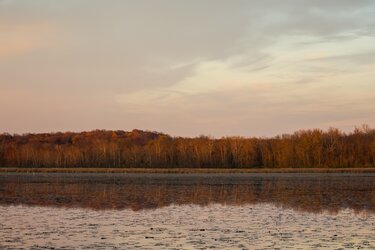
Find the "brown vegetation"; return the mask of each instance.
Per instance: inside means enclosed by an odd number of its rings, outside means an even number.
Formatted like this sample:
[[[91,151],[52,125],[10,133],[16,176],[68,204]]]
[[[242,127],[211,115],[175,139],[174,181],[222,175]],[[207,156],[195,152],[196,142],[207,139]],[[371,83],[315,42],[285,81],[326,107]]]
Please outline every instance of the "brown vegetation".
[[[363,125],[350,133],[344,133],[337,129],[332,128],[327,131],[317,129],[311,130],[303,130],[290,134],[268,138],[225,137],[218,139],[203,136],[195,138],[172,137],[161,133],[134,130],[130,132],[97,130],[89,132],[75,133],[70,132],[62,133],[14,135],[6,134],[0,134],[0,166],[18,168],[22,167],[33,168],[45,167],[52,168],[194,168],[307,168],[366,168],[375,166],[375,130]]]
[[[205,174],[216,173],[216,174],[239,173],[375,173],[375,168],[9,168],[0,168],[0,173],[142,173],[179,174],[186,174],[190,173]]]

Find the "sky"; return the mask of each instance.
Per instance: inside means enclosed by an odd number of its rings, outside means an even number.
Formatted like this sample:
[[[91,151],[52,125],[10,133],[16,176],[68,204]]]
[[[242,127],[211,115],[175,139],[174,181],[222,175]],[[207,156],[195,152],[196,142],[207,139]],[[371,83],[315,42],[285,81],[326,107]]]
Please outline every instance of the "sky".
[[[375,127],[375,0],[190,0],[123,0],[36,0],[30,1],[0,0],[0,133],[29,133],[105,129],[124,130],[141,129],[162,132],[177,136],[271,136],[301,129],[337,127],[347,132],[364,123]]]

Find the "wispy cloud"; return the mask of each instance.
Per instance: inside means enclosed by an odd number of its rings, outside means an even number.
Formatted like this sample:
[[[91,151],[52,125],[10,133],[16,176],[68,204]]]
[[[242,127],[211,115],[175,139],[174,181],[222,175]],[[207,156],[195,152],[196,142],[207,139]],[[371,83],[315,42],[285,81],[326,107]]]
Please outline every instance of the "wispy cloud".
[[[49,23],[38,23],[12,24],[4,24],[0,23],[0,35],[1,39],[0,54],[0,59],[5,57],[7,58],[13,56],[22,54],[30,52],[36,49],[41,48],[46,45],[45,40],[50,29]]]

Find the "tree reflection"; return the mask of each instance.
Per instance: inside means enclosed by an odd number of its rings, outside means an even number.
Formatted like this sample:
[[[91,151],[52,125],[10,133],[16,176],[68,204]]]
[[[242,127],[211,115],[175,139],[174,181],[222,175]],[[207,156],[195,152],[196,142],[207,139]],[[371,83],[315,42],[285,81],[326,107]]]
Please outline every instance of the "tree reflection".
[[[205,206],[212,204],[219,204],[231,206],[239,206],[262,203],[270,203],[280,207],[294,209],[300,211],[318,213],[325,211],[335,213],[345,208],[353,209],[357,212],[375,212],[375,176],[345,176],[335,175],[331,176],[321,175],[304,176],[278,175],[269,176],[265,175],[237,175],[233,176],[219,175],[212,175],[204,177],[191,176],[167,175],[162,177],[135,175],[115,175],[111,176],[87,175],[83,178],[76,174],[60,174],[38,175],[34,176],[30,175],[15,174],[7,176],[0,176],[0,205],[27,205],[88,208],[93,209],[131,209],[135,211],[146,209],[156,209],[174,204],[179,205],[191,204]]]

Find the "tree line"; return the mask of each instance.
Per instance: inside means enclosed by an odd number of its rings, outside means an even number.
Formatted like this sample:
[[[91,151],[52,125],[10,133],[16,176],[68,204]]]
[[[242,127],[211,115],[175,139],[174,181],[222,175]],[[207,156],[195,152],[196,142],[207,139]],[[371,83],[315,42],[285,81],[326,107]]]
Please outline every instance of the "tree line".
[[[13,135],[5,133],[0,134],[0,167],[60,167],[64,168],[75,167],[108,167],[112,168],[125,167],[175,168],[300,168],[375,167],[375,130],[366,125],[362,126],[349,133],[345,133],[335,128],[331,128],[325,131],[319,129],[305,130],[300,130],[291,134],[285,134],[269,138],[250,137],[232,137],[214,138],[203,136],[193,138],[173,137],[162,133],[138,130],[128,131],[116,131],[98,130],[87,132],[74,133],[74,132]]]

